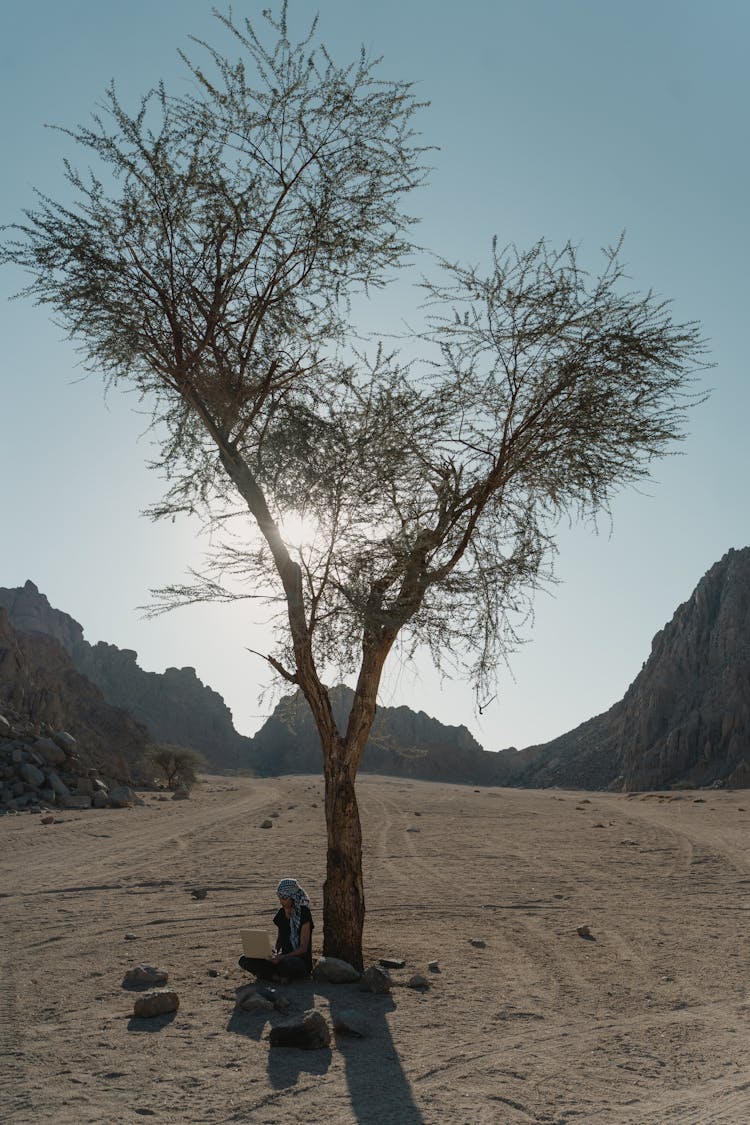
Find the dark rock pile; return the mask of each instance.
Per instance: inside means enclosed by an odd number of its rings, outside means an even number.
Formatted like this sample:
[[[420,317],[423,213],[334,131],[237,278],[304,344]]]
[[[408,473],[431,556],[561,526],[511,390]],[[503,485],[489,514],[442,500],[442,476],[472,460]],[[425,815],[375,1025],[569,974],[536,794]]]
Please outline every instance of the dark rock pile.
[[[70,808],[122,807],[138,800],[126,783],[139,784],[150,781],[145,764],[148,748],[147,732],[126,713],[107,704],[99,690],[74,669],[69,656],[59,641],[45,634],[16,632],[10,625],[6,612],[0,607],[0,812]]]
[[[110,788],[101,778],[97,769],[83,767],[75,739],[65,730],[52,730],[45,725],[22,720],[17,715],[0,713],[0,812],[60,808],[101,808],[110,804]]]

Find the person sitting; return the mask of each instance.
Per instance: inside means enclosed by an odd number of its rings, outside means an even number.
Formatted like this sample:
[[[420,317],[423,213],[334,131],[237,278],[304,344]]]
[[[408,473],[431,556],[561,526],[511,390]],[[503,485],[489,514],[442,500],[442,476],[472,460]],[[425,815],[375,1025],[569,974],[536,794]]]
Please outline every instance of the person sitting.
[[[309,976],[312,970],[312,955],[311,938],[314,925],[309,906],[309,897],[295,879],[285,878],[279,882],[276,892],[281,906],[273,918],[277,931],[276,947],[271,959],[254,958],[243,956],[239,959],[239,966],[259,978],[267,980],[291,980]]]

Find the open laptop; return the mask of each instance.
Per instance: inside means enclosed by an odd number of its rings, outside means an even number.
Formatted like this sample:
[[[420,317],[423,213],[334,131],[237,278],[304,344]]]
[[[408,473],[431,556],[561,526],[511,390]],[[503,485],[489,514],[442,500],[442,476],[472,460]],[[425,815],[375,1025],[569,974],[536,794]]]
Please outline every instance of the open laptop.
[[[241,930],[240,935],[244,955],[248,957],[257,958],[268,960],[272,956],[274,947],[270,937],[267,931],[255,930]]]

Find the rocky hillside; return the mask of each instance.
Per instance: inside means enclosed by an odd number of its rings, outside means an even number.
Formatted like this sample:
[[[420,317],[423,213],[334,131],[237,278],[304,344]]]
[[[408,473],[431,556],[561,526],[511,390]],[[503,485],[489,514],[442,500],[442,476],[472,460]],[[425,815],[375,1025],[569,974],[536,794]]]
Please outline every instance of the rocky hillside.
[[[409,707],[380,708],[362,763],[363,771],[472,784],[644,789],[680,784],[750,786],[750,548],[729,551],[704,577],[689,600],[678,608],[671,622],[654,639],[650,656],[623,699],[607,711],[545,745],[493,753],[485,752],[464,726],[448,727]],[[193,746],[204,752],[212,768],[246,768],[262,774],[321,772],[319,741],[308,706],[299,693],[282,700],[254,738],[246,739],[235,732],[230,712],[219,695],[201,683],[193,668],[169,669],[161,675],[140,670],[135,652],[103,643],[89,645],[78,622],[54,608],[30,581],[21,589],[0,589],[0,603],[19,635],[31,638],[39,651],[47,641],[43,676],[32,677],[35,686],[9,687],[13,677],[6,675],[6,698],[28,716],[31,697],[38,717],[55,726],[66,725],[64,699],[74,673],[98,686],[109,704],[125,708],[150,730],[153,740]],[[350,703],[350,690],[334,688],[334,709],[341,728]],[[6,673],[12,662],[11,650],[30,660],[30,641],[15,639],[5,653]],[[112,741],[107,734],[98,741],[92,714],[82,719],[95,747]],[[80,682],[74,694],[86,695]]]
[[[0,712],[21,724],[25,738],[43,737],[51,731],[66,731],[75,738],[76,746],[75,764],[83,776],[90,770],[97,771],[110,780],[138,780],[143,773],[142,763],[148,744],[148,732],[127,713],[108,704],[100,691],[75,669],[70,657],[58,640],[44,634],[16,632],[11,626],[6,612],[0,607]]]
[[[250,769],[262,775],[322,771],[319,741],[307,703],[300,695],[285,698],[252,740],[236,733],[231,714],[220,695],[200,682],[193,668],[169,668],[162,674],[146,672],[137,665],[137,652],[100,641],[93,645],[85,640],[82,626],[69,615],[52,607],[33,582],[28,580],[22,588],[0,588],[0,603],[19,635],[48,641],[67,654],[77,672],[98,688],[108,703],[126,710],[147,729],[152,741],[191,746],[202,751],[212,769]],[[363,771],[476,784],[505,784],[513,775],[515,752],[496,754],[484,751],[465,727],[447,727],[421,712],[404,707],[380,709],[362,764]],[[335,689],[334,704],[338,722],[343,726],[352,695],[348,688]]]
[[[416,712],[406,707],[379,707],[374,727],[361,764],[361,771],[422,779],[485,785],[510,783],[517,754],[513,751],[494,753],[484,751],[465,726],[446,726],[422,712]],[[298,692],[281,700],[270,717],[251,741],[250,754],[253,767],[260,775],[305,772],[321,772],[321,754],[319,738],[308,706],[302,694]],[[340,685],[332,690],[334,710],[338,725],[342,729],[351,704],[352,690]]]
[[[0,588],[0,607],[4,607],[14,629],[25,634],[44,634],[56,640],[68,653],[76,670],[97,686],[110,704],[126,710],[149,731],[152,741],[190,746],[200,750],[214,769],[235,768],[246,765],[247,740],[234,730],[231,712],[220,695],[201,682],[193,668],[169,668],[163,673],[148,673],[137,665],[137,652],[103,642],[92,645],[84,639],[82,626],[67,614],[52,607],[47,599],[30,580],[22,588]]]
[[[730,551],[705,574],[688,601],[679,606],[671,621],[654,638],[649,658],[622,700],[605,713],[543,746],[530,748],[519,755],[525,765],[518,783],[528,786],[556,785],[591,788],[622,787],[635,791],[678,784],[750,786],[750,548]]]

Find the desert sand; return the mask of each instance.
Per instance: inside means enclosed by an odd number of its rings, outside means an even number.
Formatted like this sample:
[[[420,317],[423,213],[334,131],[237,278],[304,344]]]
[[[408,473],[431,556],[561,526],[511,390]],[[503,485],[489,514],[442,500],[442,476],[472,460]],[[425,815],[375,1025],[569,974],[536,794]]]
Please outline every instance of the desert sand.
[[[338,1009],[358,1009],[370,1027],[366,1039],[333,1038],[330,1051],[270,1050],[267,1031],[285,1016],[235,1011],[235,988],[252,980],[237,967],[240,927],[265,925],[275,910],[274,886],[280,876],[294,875],[309,890],[315,919],[314,952],[320,954],[325,831],[319,778],[248,779],[206,778],[189,801],[165,801],[144,793],[145,806],[122,810],[59,812],[53,825],[30,813],[1,819],[0,1119],[16,1123],[330,1123],[595,1123],[599,1125],[742,1123],[750,1122],[750,844],[750,793],[594,794],[461,787],[363,776],[358,783],[365,840],[366,964],[385,956],[406,958],[389,995],[363,994],[353,985],[299,983],[284,988],[294,1013],[317,1007],[331,1024]],[[149,1021],[132,1019],[134,994],[121,988],[124,972],[141,962],[164,969],[182,1002],[176,1015]],[[417,971],[431,979],[424,994],[404,986]],[[195,886],[207,887],[205,900],[190,896]],[[273,829],[259,827],[273,813]]]

